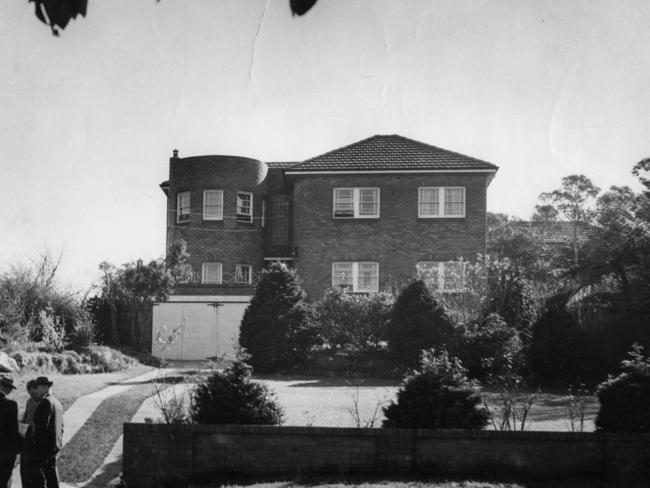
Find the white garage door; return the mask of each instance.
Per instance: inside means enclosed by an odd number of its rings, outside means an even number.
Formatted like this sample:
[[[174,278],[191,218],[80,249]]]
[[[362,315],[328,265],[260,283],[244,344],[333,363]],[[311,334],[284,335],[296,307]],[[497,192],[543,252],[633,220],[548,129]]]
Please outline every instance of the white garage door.
[[[248,303],[213,303],[165,302],[155,304],[153,314],[152,355],[168,359],[191,360],[199,360],[214,357],[229,359],[235,359],[238,345],[239,326]],[[179,332],[173,343],[161,344],[159,338],[166,339],[176,328]]]

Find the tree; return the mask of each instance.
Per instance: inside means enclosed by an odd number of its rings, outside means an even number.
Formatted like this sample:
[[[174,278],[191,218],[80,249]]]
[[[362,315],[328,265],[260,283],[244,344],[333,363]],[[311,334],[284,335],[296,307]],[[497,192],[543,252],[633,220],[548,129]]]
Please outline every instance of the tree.
[[[75,18],[79,15],[86,17],[88,0],[27,0],[35,5],[35,15],[40,21],[49,26],[55,36],[59,35],[59,28],[64,30],[70,20]],[[315,4],[317,0],[290,0],[289,4],[292,14],[301,16],[308,12]],[[155,1],[160,3],[160,0]]]
[[[406,376],[397,393],[397,401],[391,403],[383,409],[386,417],[383,427],[480,429],[488,423],[488,412],[480,406],[481,402],[479,383],[467,379],[467,372],[458,358],[450,357],[444,349],[437,353],[434,349],[422,352],[419,369]]]
[[[578,253],[579,241],[578,230],[580,226],[588,224],[591,220],[592,214],[588,208],[589,204],[599,193],[600,189],[592,183],[590,179],[583,175],[570,175],[563,178],[561,187],[551,192],[547,192],[540,194],[539,198],[544,201],[549,202],[558,213],[562,217],[569,221],[573,224],[573,239],[572,237],[574,267],[578,265]],[[548,208],[547,212],[552,212]]]
[[[276,372],[303,362],[316,339],[316,330],[313,324],[313,313],[305,298],[304,292],[298,284],[295,272],[284,264],[277,262],[271,264],[268,269],[262,271],[253,297],[243,316],[240,329],[239,343],[251,356],[249,362],[258,372]]]
[[[409,367],[416,366],[422,350],[434,347],[440,347],[451,346],[455,336],[455,330],[445,311],[435,300],[423,280],[415,280],[403,289],[397,298],[393,307],[388,332],[388,344],[391,355],[396,362]]]
[[[647,158],[635,164],[633,168],[632,173],[639,178],[641,184],[645,186],[647,194],[650,194],[650,178],[647,178],[645,175],[650,172],[650,158]]]
[[[180,240],[170,244],[166,259],[151,260],[147,265],[141,260],[127,263],[118,268],[108,262],[102,262],[99,267],[102,272],[100,284],[100,297],[107,306],[109,316],[111,341],[118,345],[120,341],[118,326],[119,311],[125,312],[130,323],[129,332],[129,339],[130,345],[139,349],[145,346],[151,317],[153,302],[166,300],[176,282],[191,271],[185,263],[188,256],[185,242]]]

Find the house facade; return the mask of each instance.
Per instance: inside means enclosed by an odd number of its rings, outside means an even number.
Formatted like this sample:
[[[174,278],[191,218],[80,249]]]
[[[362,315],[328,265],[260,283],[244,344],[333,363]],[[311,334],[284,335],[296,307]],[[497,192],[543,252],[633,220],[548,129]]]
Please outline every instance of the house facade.
[[[235,156],[202,156],[179,158],[176,150],[170,161],[169,180],[160,184],[167,197],[167,244],[182,238],[187,244],[194,275],[192,281],[176,286],[172,301],[221,303],[231,299],[245,304],[253,294],[255,275],[269,262],[280,260],[295,267],[310,300],[316,300],[330,287],[365,293],[388,289],[397,290],[413,278],[418,267],[433,270],[438,276],[440,289],[454,290],[458,271],[450,261],[459,258],[470,260],[486,250],[486,190],[498,168],[494,164],[396,135],[377,135],[301,162],[267,162]]]

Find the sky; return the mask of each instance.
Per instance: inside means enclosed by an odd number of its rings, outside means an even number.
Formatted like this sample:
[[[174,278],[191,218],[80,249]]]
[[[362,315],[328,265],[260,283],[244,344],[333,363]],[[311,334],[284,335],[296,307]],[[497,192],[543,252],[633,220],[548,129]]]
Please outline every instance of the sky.
[[[176,147],[182,157],[207,154],[233,154],[268,161],[299,161],[376,134],[398,134],[495,163],[501,168],[488,189],[488,210],[529,218],[541,192],[557,189],[563,176],[583,173],[603,189],[615,184],[641,188],[630,172],[633,164],[650,155],[650,5],[646,1],[511,0],[320,0],[304,17],[292,17],[286,0],[89,0],[87,17],[74,19],[58,38],[36,19],[27,0],[0,1],[0,222],[0,270],[47,252],[63,255],[59,278],[82,292],[96,279],[101,260],[119,264],[139,258],[147,260],[164,255],[166,199],[158,185],[168,177],[169,158]]]

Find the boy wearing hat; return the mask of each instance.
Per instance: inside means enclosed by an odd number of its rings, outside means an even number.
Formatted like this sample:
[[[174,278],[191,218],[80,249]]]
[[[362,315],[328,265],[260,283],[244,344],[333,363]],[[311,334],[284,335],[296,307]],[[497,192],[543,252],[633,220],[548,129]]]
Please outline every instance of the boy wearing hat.
[[[12,473],[15,463],[17,454],[20,452],[21,444],[21,440],[18,429],[18,407],[16,402],[6,397],[15,389],[13,378],[4,375],[0,375],[0,439],[4,439],[0,446],[0,488],[11,488],[12,480]]]
[[[55,488],[59,487],[58,475],[56,465],[56,458],[59,451],[62,447],[63,433],[63,410],[61,404],[50,392],[50,387],[54,383],[44,376],[34,379],[34,385],[38,393],[40,400],[34,412],[32,442],[26,443],[20,463],[25,463],[24,472],[29,486]]]

